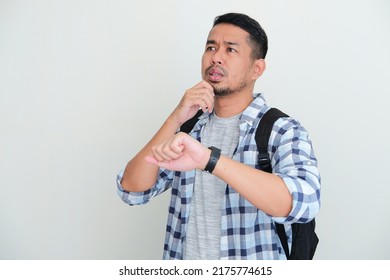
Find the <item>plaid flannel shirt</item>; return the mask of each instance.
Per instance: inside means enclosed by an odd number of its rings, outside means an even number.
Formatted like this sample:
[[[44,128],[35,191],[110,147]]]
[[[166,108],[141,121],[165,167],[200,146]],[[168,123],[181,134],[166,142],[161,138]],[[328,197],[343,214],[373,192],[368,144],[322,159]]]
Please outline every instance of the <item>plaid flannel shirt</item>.
[[[293,201],[292,209],[287,217],[273,217],[256,208],[236,191],[227,184],[223,202],[223,208],[221,220],[220,259],[287,259],[284,252],[277,234],[274,222],[283,223],[285,227],[290,248],[292,236],[291,223],[310,221],[316,216],[320,208],[320,176],[317,166],[317,162],[307,131],[295,120],[289,117],[276,120],[271,134],[268,148],[274,173],[282,178],[292,195]],[[183,243],[185,239],[194,184],[195,172],[176,172],[161,168],[156,183],[152,188],[144,192],[126,192],[121,185],[123,170],[117,175],[117,187],[118,193],[122,200],[130,205],[140,205],[146,203],[156,196],[171,188],[171,195],[164,248],[163,259],[182,259]],[[234,160],[244,163],[254,168],[258,168],[258,154],[255,139],[255,132],[261,118],[268,109],[263,96],[259,93],[241,115],[240,134],[239,143],[233,156]],[[200,141],[200,132],[203,126],[208,120],[209,112],[202,115],[190,134]]]

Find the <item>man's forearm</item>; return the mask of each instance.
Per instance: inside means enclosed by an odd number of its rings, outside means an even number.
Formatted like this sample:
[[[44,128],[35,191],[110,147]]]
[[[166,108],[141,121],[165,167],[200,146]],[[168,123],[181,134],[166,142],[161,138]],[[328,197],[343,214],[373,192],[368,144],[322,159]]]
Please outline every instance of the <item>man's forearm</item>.
[[[279,217],[287,217],[292,208],[292,197],[288,190],[288,189],[284,182],[279,176],[258,170],[224,156],[221,156],[215,167],[213,174],[222,179],[256,207],[269,215]]]
[[[173,120],[170,116],[164,123],[157,133],[154,136],[142,149],[134,158],[129,161],[125,169],[124,175],[121,183],[123,188],[127,191],[132,192],[138,192],[145,191],[151,188],[155,183],[157,178],[159,167],[156,166],[145,161],[145,157],[152,155],[151,150],[153,146],[162,142],[170,137],[175,134],[178,128],[179,128],[179,124]]]

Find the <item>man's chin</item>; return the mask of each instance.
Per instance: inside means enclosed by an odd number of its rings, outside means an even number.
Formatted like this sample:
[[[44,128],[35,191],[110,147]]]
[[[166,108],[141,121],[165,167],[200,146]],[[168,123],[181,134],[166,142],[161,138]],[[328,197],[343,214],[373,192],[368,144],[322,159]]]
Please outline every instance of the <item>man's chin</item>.
[[[231,94],[231,90],[228,88],[220,88],[213,86],[214,90],[215,97],[216,96],[226,96]]]

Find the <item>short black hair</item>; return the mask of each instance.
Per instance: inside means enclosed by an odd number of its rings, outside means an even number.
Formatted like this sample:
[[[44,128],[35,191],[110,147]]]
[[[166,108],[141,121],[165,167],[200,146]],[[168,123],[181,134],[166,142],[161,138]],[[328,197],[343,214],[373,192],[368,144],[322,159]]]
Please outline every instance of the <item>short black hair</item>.
[[[252,55],[254,59],[258,59],[265,58],[268,48],[268,39],[266,33],[257,21],[247,15],[239,13],[228,13],[215,17],[213,27],[219,24],[225,23],[234,25],[244,30],[249,33],[249,41],[252,48]]]

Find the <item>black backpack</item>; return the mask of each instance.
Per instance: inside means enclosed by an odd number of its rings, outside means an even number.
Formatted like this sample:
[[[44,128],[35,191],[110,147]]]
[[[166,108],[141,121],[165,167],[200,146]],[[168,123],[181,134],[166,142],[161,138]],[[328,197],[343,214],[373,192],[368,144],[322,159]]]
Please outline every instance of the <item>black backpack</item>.
[[[286,232],[283,224],[275,223],[278,235],[288,260],[309,260],[313,259],[319,239],[315,231],[315,219],[314,219],[307,223],[296,223],[292,224],[292,243],[291,252],[289,252],[288,247]],[[281,117],[287,117],[289,116],[275,108],[272,108],[264,114],[256,131],[255,138],[259,153],[259,157],[258,162],[260,169],[266,172],[272,173],[272,168],[268,152],[268,141],[275,121]],[[204,113],[200,109],[195,116],[186,122],[180,127],[180,131],[187,133],[189,133],[197,122],[199,117]]]

